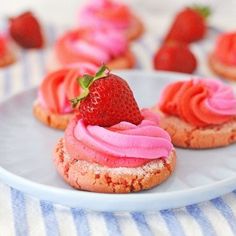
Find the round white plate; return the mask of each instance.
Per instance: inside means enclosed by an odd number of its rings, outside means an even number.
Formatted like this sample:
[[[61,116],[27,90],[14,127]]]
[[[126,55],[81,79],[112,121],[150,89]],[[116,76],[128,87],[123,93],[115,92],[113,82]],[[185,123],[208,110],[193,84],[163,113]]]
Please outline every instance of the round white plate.
[[[165,182],[159,186],[151,190],[138,193],[124,194],[105,194],[88,192],[75,190],[66,184],[57,173],[52,162],[52,151],[57,139],[63,135],[63,132],[58,131],[48,128],[37,121],[32,115],[32,104],[36,96],[36,88],[17,95],[9,99],[0,105],[0,178],[6,183],[15,188],[39,198],[72,207],[79,207],[96,210],[109,211],[119,211],[126,210],[133,211],[156,210],[179,207],[195,203],[213,198],[231,191],[236,188],[236,145],[232,145],[228,147],[209,150],[191,150],[177,149],[177,165],[175,173]],[[179,74],[132,71],[128,72],[119,72],[123,77],[128,80],[134,92],[140,107],[150,107],[154,105],[158,99],[161,89],[169,82],[185,78],[189,76]]]

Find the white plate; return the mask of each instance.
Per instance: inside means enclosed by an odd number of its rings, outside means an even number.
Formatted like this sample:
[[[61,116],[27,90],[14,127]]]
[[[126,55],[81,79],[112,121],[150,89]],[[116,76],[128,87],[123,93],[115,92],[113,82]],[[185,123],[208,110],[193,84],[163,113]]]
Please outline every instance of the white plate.
[[[148,191],[144,191],[140,193],[122,194],[102,194],[75,190],[66,185],[57,173],[52,162],[52,149],[57,140],[63,133],[46,127],[33,118],[31,112],[32,104],[36,95],[36,90],[32,89],[15,96],[6,101],[0,105],[0,178],[6,183],[15,188],[39,198],[72,207],[79,207],[96,210],[111,211],[119,211],[126,210],[133,211],[156,210],[179,207],[195,203],[213,198],[231,191],[236,188],[236,146],[232,145],[228,147],[209,150],[191,150],[177,149],[177,165],[175,173],[165,182],[159,186]],[[166,73],[161,73],[134,71],[129,72],[120,72],[124,78],[128,80],[133,89],[140,106],[153,106],[156,102],[163,86],[172,81],[186,77],[186,75]]]

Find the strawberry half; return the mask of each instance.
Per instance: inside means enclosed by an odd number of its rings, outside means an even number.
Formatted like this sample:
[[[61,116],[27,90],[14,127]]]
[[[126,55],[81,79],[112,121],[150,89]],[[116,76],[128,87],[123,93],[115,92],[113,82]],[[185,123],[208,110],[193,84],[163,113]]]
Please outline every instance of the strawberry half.
[[[108,127],[117,124],[122,121],[126,121],[137,125],[141,122],[143,118],[141,114],[132,92],[127,82],[118,76],[110,73],[109,69],[105,66],[102,66],[97,73],[93,76],[89,75],[85,75],[81,78],[78,79],[79,84],[84,90],[83,94],[80,96],[71,100],[72,104],[74,108],[78,106],[80,117],[84,120],[86,124],[103,126],[104,127]]]
[[[188,45],[182,43],[176,42],[172,42],[166,43],[158,50],[154,56],[154,68],[157,70],[173,71],[178,72],[189,73],[193,73],[197,66],[197,61],[194,55],[189,48]]]
[[[190,43],[201,39],[204,37],[207,30],[206,19],[210,14],[210,9],[207,7],[199,6],[197,5],[192,8],[189,7],[184,9],[177,14],[171,27],[165,38],[165,42],[171,41],[173,40],[185,43]]]
[[[24,48],[42,48],[44,44],[44,41],[41,29],[41,27],[38,21],[34,15],[30,12],[26,12],[14,18],[10,18],[9,23],[9,31],[11,36],[16,42],[17,43]]]

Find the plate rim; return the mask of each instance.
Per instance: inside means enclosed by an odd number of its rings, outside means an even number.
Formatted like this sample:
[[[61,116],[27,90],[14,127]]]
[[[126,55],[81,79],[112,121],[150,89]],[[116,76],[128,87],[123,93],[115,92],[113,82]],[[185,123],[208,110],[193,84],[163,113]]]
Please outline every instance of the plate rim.
[[[68,205],[59,200],[59,201],[52,200],[52,197],[48,197],[40,198],[40,200],[46,200],[58,204],[62,204],[71,207],[79,207],[99,211],[131,211],[160,210],[167,209],[165,205],[161,206],[158,204],[145,204],[148,197],[152,202],[157,198],[162,198],[169,199],[173,194],[178,196],[178,199],[185,195],[196,195],[186,205],[186,201],[173,202],[171,208],[181,207],[203,201],[206,201],[219,196],[219,195],[223,195],[231,191],[235,190],[236,184],[236,176],[230,177],[220,180],[213,184],[208,184],[201,186],[194,187],[190,189],[180,190],[175,190],[168,192],[153,192],[149,193],[145,192],[120,194],[108,193],[99,193],[70,189],[65,189],[36,182],[15,174],[0,166],[0,179],[12,187],[24,192],[38,198],[38,196],[43,196],[45,193],[53,196],[58,194],[64,198],[62,199],[84,198],[89,199],[87,206],[84,201],[73,202]],[[183,80],[195,77],[202,77],[197,75],[159,71],[129,70],[118,70],[114,72],[130,75],[128,74],[144,73],[148,76],[158,75],[161,76],[182,77]],[[14,97],[31,91],[36,90],[37,86],[33,86],[7,97],[0,102],[0,106]],[[94,199],[98,201],[102,200],[108,204],[103,204],[96,206],[92,205],[92,207],[89,206],[89,202]],[[122,202],[125,200],[126,204],[122,207],[117,204],[110,204],[115,201]],[[210,192],[207,197],[203,196],[205,192]],[[134,200],[140,204],[133,203]],[[59,174],[57,178],[60,178]]]

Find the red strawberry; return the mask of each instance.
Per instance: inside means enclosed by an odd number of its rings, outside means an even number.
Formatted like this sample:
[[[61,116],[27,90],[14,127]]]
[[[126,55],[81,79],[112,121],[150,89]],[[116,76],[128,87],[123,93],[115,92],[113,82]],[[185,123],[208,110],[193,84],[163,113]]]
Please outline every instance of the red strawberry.
[[[167,35],[164,41],[166,42],[170,40],[173,40],[186,43],[190,43],[199,40],[203,38],[206,32],[207,28],[206,23],[206,19],[210,14],[210,9],[207,7],[194,6],[196,7],[190,8],[186,8],[177,14]]]
[[[141,122],[143,118],[141,114],[137,104],[134,98],[133,94],[126,81],[119,77],[113,74],[111,74],[106,66],[103,66],[96,74],[94,77],[89,75],[85,75],[79,79],[79,83],[84,90],[84,92],[81,96],[71,100],[74,108],[78,105],[79,114],[87,124],[96,125],[107,127],[114,125],[122,121],[130,122],[137,125]]]
[[[21,46],[25,48],[42,48],[44,43],[44,41],[43,36],[41,31],[41,27],[38,21],[34,15],[30,12],[26,12],[14,18],[10,18],[9,23],[9,29],[11,37]]]
[[[197,61],[194,55],[190,50],[188,46],[182,43],[174,42],[168,42],[170,43],[165,43],[157,52],[154,57],[154,68],[158,70],[174,71],[176,72],[191,73],[196,69],[197,65]]]

